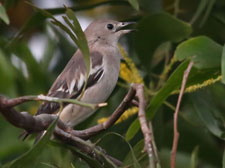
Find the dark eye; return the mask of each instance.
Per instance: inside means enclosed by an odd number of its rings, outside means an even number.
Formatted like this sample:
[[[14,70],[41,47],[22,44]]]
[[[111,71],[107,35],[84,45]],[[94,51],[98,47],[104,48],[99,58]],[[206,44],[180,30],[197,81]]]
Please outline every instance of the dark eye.
[[[115,27],[111,24],[107,24],[107,28],[110,30],[111,30]]]

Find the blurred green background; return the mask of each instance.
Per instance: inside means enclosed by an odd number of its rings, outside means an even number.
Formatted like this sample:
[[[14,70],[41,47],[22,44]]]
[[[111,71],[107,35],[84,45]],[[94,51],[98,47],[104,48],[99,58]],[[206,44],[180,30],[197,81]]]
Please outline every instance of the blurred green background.
[[[182,101],[178,122],[178,127],[180,134],[177,156],[177,168],[201,168],[216,168],[225,167],[224,147],[225,133],[225,89],[224,85],[225,77],[225,0],[219,0],[114,0],[110,1],[96,0],[80,0],[76,1],[70,0],[53,0],[49,1],[41,0],[33,0],[32,3],[41,8],[47,8],[59,21],[64,13],[63,5],[71,7],[74,11],[83,29],[93,20],[106,18],[122,21],[137,21],[137,31],[121,39],[120,43],[124,47],[135,64],[145,84],[145,92],[148,103],[147,113],[148,119],[152,119],[155,142],[158,150],[161,167],[170,167],[170,155],[173,139],[173,115],[184,70],[190,60],[195,61],[187,83],[187,88]],[[24,0],[2,0],[0,6],[0,94],[10,98],[28,95],[46,94],[51,85],[62,70],[77,48],[69,37],[61,30],[55,27],[49,20],[39,13],[34,11]],[[138,115],[134,115],[105,132],[91,139],[93,143],[103,137],[100,146],[109,154],[124,162],[124,167],[134,167],[131,152],[133,149],[141,167],[148,167],[148,155],[143,151],[143,135],[135,124]],[[25,141],[19,140],[18,137],[22,130],[12,126],[0,115],[0,166],[10,162],[20,156],[33,146],[33,137]],[[67,149],[48,144],[41,153],[31,159],[29,164],[23,167],[58,167],[62,168],[75,167],[91,167]],[[135,79],[125,80],[122,75],[118,84],[108,101],[108,106],[99,110],[86,121],[75,128],[84,129],[96,124],[98,119],[109,116],[119,104],[128,90],[129,83],[135,82]],[[39,105],[37,102],[22,104],[17,109],[21,111],[28,111],[34,115]],[[115,135],[104,136],[106,132],[117,132],[126,138],[127,142]],[[132,145],[132,150],[128,146],[127,141]]]

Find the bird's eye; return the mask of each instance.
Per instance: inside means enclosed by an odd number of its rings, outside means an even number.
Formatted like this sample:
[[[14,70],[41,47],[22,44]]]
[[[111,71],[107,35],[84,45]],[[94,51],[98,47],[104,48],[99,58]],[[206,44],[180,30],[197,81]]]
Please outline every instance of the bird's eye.
[[[110,30],[111,30],[115,27],[111,24],[107,24],[107,28]]]

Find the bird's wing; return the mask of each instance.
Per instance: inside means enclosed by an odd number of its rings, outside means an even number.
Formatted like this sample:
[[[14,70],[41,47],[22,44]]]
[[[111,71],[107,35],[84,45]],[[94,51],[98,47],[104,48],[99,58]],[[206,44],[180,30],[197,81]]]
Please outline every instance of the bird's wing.
[[[49,96],[63,98],[72,98],[74,99],[78,97],[81,93],[85,83],[86,68],[83,57],[80,51],[77,51],[75,55],[73,57],[68,63],[62,72],[58,77],[55,82],[54,82],[47,95]],[[91,59],[91,68],[89,77],[87,83],[86,89],[87,89],[97,83],[101,78],[104,74],[103,63],[103,55],[96,51],[94,51],[90,53]],[[36,115],[42,114],[45,113],[51,114],[56,112],[59,108],[59,104],[58,103],[50,102],[44,102],[40,107],[37,112]]]

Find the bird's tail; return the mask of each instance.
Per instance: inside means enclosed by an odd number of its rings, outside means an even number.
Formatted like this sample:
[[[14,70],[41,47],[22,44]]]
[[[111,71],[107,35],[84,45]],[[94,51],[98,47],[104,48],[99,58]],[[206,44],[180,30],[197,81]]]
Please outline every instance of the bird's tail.
[[[22,140],[23,141],[24,141],[29,137],[30,133],[25,130],[19,135],[19,137],[18,138]]]

